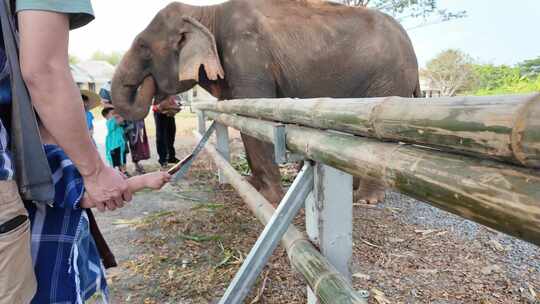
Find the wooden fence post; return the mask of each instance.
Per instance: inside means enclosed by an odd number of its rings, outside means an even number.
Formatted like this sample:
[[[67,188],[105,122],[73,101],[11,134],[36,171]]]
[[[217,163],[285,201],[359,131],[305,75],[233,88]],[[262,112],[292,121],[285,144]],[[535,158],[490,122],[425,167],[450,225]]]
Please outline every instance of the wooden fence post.
[[[219,153],[228,161],[230,161],[229,137],[228,132],[228,127],[220,123],[216,123],[216,147]],[[219,182],[221,184],[226,184],[228,183],[225,176],[222,171],[223,170],[218,170]]]
[[[350,264],[352,255],[353,195],[353,183],[351,175],[342,171],[320,163],[315,165],[314,189],[312,193],[306,200],[306,227],[307,233],[311,241],[319,247],[321,253],[347,280],[351,281]],[[317,299],[308,286],[308,304],[313,304],[317,303]]]

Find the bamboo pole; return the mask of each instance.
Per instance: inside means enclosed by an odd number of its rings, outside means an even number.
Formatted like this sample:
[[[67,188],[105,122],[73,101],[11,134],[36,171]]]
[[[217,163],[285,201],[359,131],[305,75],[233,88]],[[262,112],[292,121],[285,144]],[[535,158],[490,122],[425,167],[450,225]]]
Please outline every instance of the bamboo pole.
[[[308,158],[321,162],[359,177],[380,179],[389,187],[439,208],[540,246],[540,176],[533,170],[465,156],[461,156],[419,147],[389,143],[382,143],[371,139],[295,126],[286,125],[287,148],[291,151],[303,154]],[[244,117],[206,111],[208,117],[264,141],[271,142],[273,123]]]
[[[540,168],[540,93],[529,95],[474,97],[451,97],[420,99],[393,97],[384,98],[338,99],[321,98],[317,99],[249,99],[218,102],[200,102],[193,104],[200,110],[207,110],[296,124],[322,129],[330,129],[385,140],[419,144],[438,148],[443,150],[496,159],[527,167]]]
[[[301,273],[320,301],[324,304],[367,304],[367,298],[360,296],[345,279],[320,253],[305,236],[291,224],[281,240],[282,245],[286,250],[292,265],[295,269]],[[214,146],[209,143],[205,146],[206,150],[234,188],[257,218],[262,224],[267,224],[275,210],[269,202],[217,152]],[[195,136],[200,140],[201,136],[198,132],[194,131]]]

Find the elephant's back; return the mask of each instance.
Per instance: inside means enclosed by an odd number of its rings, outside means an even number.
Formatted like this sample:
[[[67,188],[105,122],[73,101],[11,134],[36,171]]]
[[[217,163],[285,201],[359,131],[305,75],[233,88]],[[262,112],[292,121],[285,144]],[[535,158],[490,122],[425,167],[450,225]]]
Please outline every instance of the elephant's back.
[[[283,96],[292,97],[316,97],[320,96],[337,97],[362,97],[359,95],[396,95],[411,96],[418,79],[418,69],[416,57],[410,39],[401,25],[391,17],[374,10],[358,7],[351,7],[323,1],[309,0],[233,0],[230,14],[241,14],[242,18],[233,18],[229,20],[241,20],[231,32],[237,37],[227,36],[233,39],[245,39],[245,33],[257,40],[257,44],[267,51],[273,59],[273,70],[277,75],[277,80]],[[315,83],[324,83],[325,85],[312,86]],[[373,78],[381,81],[372,82]]]
[[[333,2],[314,0],[235,0],[245,8],[244,16],[252,16],[253,24],[251,30],[257,32],[266,39],[281,44],[281,47],[301,48],[305,52],[309,52],[305,46],[313,47],[317,53],[322,53],[317,48],[323,48],[330,53],[335,46],[344,48],[334,50],[343,52],[361,50],[368,48],[377,48],[392,58],[398,57],[415,57],[411,42],[405,29],[392,17],[376,10],[362,7],[353,7]]]

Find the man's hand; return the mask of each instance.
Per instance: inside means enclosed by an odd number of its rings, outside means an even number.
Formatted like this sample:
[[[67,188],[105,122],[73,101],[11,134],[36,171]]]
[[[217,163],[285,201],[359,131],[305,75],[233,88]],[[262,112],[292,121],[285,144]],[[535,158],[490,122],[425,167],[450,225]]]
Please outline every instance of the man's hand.
[[[175,96],[171,96],[161,102],[157,105],[157,108],[159,112],[168,116],[173,116],[177,114],[177,113],[181,111],[181,107],[176,101],[174,97]]]
[[[86,191],[90,200],[96,202],[96,206],[99,211],[105,211],[106,209],[113,210],[124,206],[124,201],[130,202],[132,198],[132,194],[128,187],[126,179],[120,172],[113,168],[106,166],[102,163],[99,170],[94,174],[83,177]]]

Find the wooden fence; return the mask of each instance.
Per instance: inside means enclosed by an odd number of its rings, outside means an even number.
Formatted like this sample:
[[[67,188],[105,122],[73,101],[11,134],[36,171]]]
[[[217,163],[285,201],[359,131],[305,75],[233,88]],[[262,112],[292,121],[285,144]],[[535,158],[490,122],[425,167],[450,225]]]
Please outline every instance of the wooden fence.
[[[302,273],[311,289],[308,301],[314,304],[317,296],[322,303],[365,303],[365,296],[354,292],[350,284],[349,262],[352,252],[352,176],[368,179],[377,179],[388,187],[442,209],[540,246],[540,162],[540,161],[540,94],[518,96],[468,97],[417,99],[398,98],[346,99],[342,100],[325,98],[309,100],[279,99],[252,99],[215,102],[201,102],[194,105],[201,117],[199,131],[203,130],[204,116],[219,122],[218,150],[228,158],[227,126],[264,141],[269,142],[316,162],[313,193],[306,201],[306,228],[309,239],[318,247],[319,252],[305,240],[307,254],[295,255],[289,248],[291,237],[286,234],[282,241],[288,251],[293,266]],[[246,201],[253,200],[246,193],[254,190],[248,185],[238,183],[239,177],[229,172],[226,162],[218,161],[217,154],[213,156],[222,171],[228,172],[230,182]],[[251,208],[257,215],[264,206],[266,216],[257,216],[263,223],[267,222],[272,211],[269,204],[260,195]],[[313,256],[317,256],[320,267],[314,272],[307,260],[313,261]],[[321,284],[321,278],[335,277],[337,283]],[[281,141],[275,132],[279,129],[283,133]],[[294,229],[296,239],[302,239],[298,231]]]

